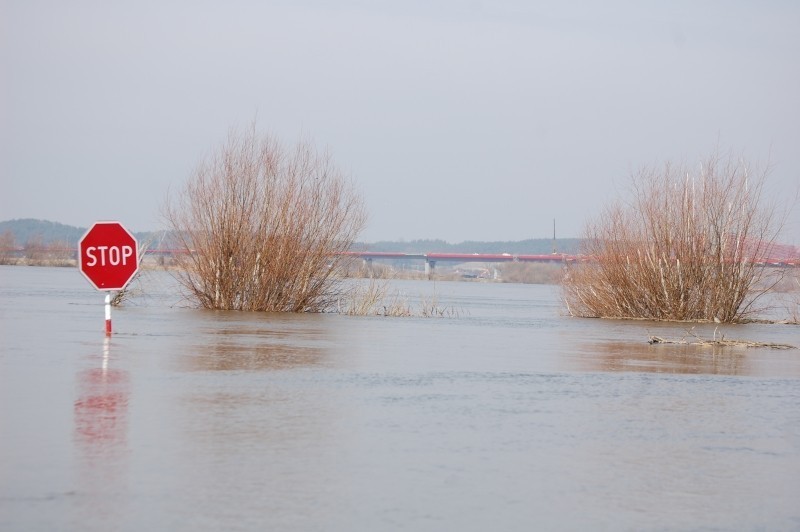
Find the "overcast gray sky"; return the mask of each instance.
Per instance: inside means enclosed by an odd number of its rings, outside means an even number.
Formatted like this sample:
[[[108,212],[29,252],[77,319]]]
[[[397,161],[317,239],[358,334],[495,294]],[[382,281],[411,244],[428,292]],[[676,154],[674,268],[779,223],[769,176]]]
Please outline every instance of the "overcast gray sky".
[[[623,189],[632,170],[668,160],[695,162],[718,146],[742,154],[753,163],[772,161],[770,192],[784,198],[797,193],[800,179],[800,3],[793,1],[608,1],[536,2],[511,0],[477,1],[167,1],[0,1],[0,220],[34,217],[85,227],[100,219],[118,219],[134,232],[163,228],[159,213],[168,190],[180,189],[202,157],[220,145],[230,127],[246,125],[258,114],[258,128],[291,143],[303,135],[331,151],[338,165],[353,176],[371,217],[361,240],[440,238],[453,242],[468,240],[516,240],[551,236],[555,218],[559,237],[578,236],[588,218]],[[800,215],[796,209],[782,241],[800,246]]]

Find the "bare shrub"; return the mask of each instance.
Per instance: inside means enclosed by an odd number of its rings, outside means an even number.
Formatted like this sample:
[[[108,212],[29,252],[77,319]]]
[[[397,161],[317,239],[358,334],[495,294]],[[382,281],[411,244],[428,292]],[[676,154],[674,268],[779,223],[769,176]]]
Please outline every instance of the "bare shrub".
[[[46,255],[46,247],[42,235],[34,235],[27,240],[23,246],[23,253],[27,265],[41,265]]]
[[[334,306],[338,293],[336,272],[346,259],[339,254],[350,247],[365,223],[366,217],[361,199],[343,173],[335,167],[329,153],[316,151],[308,142],[300,142],[290,150],[270,136],[258,137],[254,125],[246,131],[232,131],[221,149],[199,165],[182,193],[167,204],[165,215],[181,246],[191,252],[178,255],[178,279],[199,306],[212,309],[262,311],[324,311]]]
[[[119,307],[137,295],[141,295],[144,291],[142,286],[141,277],[143,270],[142,266],[148,249],[151,247],[154,239],[152,238],[147,241],[137,245],[137,259],[139,267],[136,272],[127,284],[121,289],[115,292],[110,301],[110,306]]]
[[[339,313],[347,315],[358,316],[415,317],[421,317],[430,318],[434,317],[451,318],[459,317],[461,313],[455,308],[441,305],[439,298],[435,291],[430,297],[420,296],[417,309],[409,302],[408,298],[398,291],[390,292],[389,280],[385,279],[370,278],[368,283],[360,283],[355,285],[348,291],[342,294],[337,304],[337,309]]]
[[[389,296],[389,280],[372,277],[367,284],[359,283],[355,285],[341,297],[337,303],[338,312],[346,315],[357,316],[366,316],[370,315],[398,317],[405,317],[413,315],[411,308],[407,301],[396,292]]]
[[[46,244],[42,235],[35,235],[26,241],[23,247],[23,252],[25,260],[25,264],[32,266],[56,266],[63,267],[76,265],[77,261],[76,251],[74,246],[63,240],[53,241]]]
[[[57,240],[43,247],[43,251],[42,264],[50,266],[57,266],[64,267],[75,266],[77,263],[76,247],[64,240]]]
[[[8,230],[1,234],[0,235],[0,265],[5,265],[16,264],[16,246],[14,234]]]
[[[440,317],[455,318],[460,317],[460,312],[457,308],[449,306],[443,306],[440,302],[438,295],[434,292],[433,296],[422,298],[420,305],[420,315],[423,317]]]
[[[569,268],[563,282],[564,298],[570,313],[579,316],[730,322],[744,321],[759,311],[754,303],[778,281],[772,275],[778,271],[764,268],[757,261],[769,255],[783,221],[778,211],[763,202],[763,188],[767,171],[752,172],[748,165],[729,156],[725,159],[715,154],[702,163],[698,171],[669,164],[660,169],[645,168],[632,177],[631,202],[613,204],[586,227],[582,252],[589,260]]]

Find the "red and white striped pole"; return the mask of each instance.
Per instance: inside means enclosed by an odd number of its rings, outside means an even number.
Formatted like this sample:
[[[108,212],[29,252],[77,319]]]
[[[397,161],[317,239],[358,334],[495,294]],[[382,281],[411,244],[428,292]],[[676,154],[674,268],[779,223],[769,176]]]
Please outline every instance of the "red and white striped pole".
[[[111,296],[108,292],[105,297],[105,336],[111,336],[112,331],[111,320]]]

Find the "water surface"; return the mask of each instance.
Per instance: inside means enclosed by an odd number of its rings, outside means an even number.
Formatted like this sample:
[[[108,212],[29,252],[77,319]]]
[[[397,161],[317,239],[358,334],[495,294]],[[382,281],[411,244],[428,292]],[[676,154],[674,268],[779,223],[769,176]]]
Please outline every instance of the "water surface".
[[[649,334],[676,338],[695,333],[800,345],[800,328],[785,325],[705,326],[575,319],[563,315],[557,288],[551,286],[397,281],[392,286],[410,300],[436,297],[440,306],[458,310],[453,318],[399,318],[218,312],[189,309],[167,273],[147,271],[142,280],[143,294],[113,312],[114,335],[103,337],[103,298],[75,269],[0,267],[0,530],[353,530],[800,529],[800,351],[647,344]]]

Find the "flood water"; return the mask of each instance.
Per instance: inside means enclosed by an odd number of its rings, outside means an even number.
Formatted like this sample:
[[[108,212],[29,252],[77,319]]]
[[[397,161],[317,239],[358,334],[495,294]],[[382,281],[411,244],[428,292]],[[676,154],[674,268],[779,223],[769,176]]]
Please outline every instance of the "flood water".
[[[188,530],[800,530],[800,351],[647,344],[649,334],[676,339],[689,335],[690,325],[577,319],[564,316],[556,286],[396,281],[391,286],[410,300],[433,297],[456,314],[440,318],[402,318],[212,312],[189,309],[166,272],[144,272],[143,294],[112,312],[114,334],[104,338],[103,294],[94,290],[75,268],[0,267],[0,530]],[[724,337],[800,345],[800,327],[785,325],[719,326]],[[716,327],[705,324],[690,332],[709,339]]]

